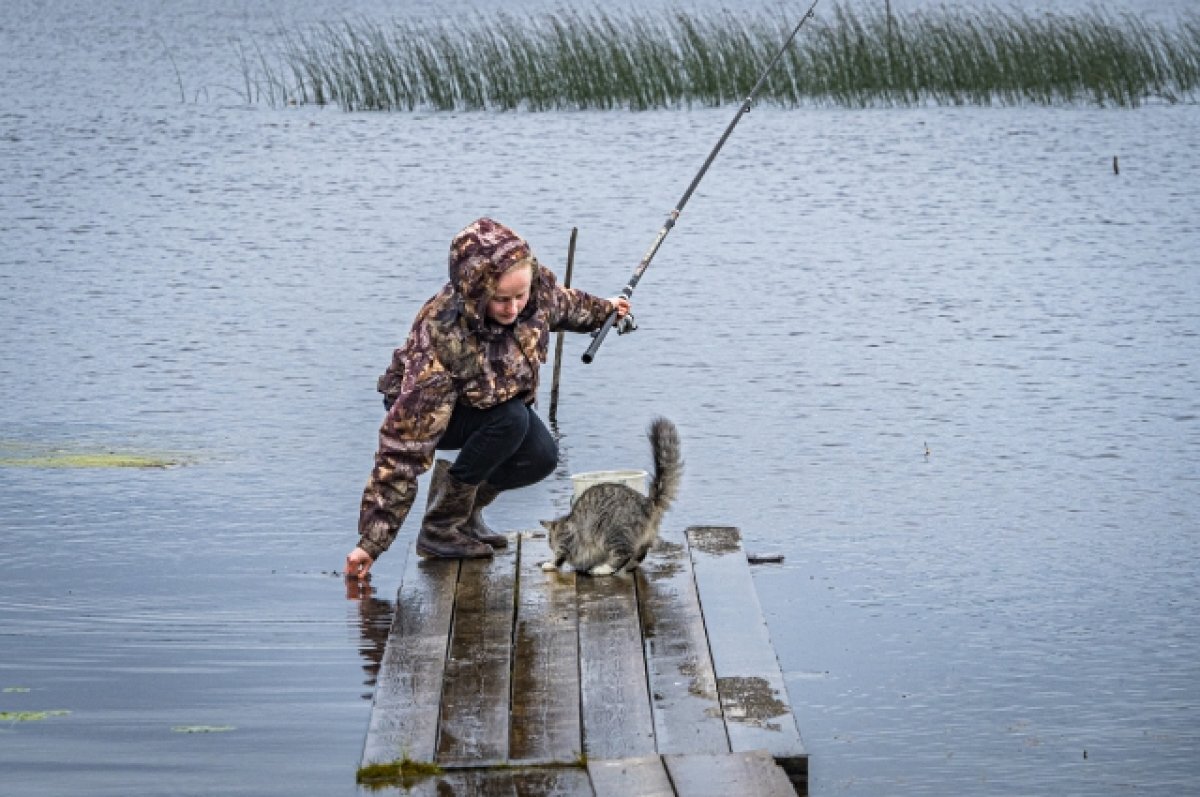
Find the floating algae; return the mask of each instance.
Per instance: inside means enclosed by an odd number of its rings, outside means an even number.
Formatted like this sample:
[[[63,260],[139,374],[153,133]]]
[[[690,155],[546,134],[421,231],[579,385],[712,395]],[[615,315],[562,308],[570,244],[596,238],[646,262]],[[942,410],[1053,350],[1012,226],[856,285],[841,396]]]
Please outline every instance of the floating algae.
[[[365,786],[369,789],[380,787],[398,782],[402,784],[411,784],[420,779],[441,774],[443,770],[437,764],[412,761],[406,756],[393,762],[368,764],[359,768],[356,779],[358,784]]]
[[[72,712],[65,710],[49,710],[47,711],[22,711],[18,712],[0,711],[0,722],[23,722],[38,721],[53,717],[66,716]]]
[[[179,463],[169,459],[164,459],[141,455],[108,452],[95,454],[63,454],[24,458],[0,458],[0,466],[11,467],[52,468],[166,468]]]
[[[27,468],[120,468],[163,469],[187,464],[187,459],[177,454],[163,452],[103,449],[91,450],[84,448],[55,447],[42,444],[0,440],[0,467]]]

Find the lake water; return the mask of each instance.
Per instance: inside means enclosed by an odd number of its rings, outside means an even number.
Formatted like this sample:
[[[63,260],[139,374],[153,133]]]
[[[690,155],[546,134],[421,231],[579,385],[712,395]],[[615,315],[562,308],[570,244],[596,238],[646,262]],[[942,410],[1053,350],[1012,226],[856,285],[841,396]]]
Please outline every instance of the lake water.
[[[558,420],[564,464],[550,480],[499,499],[489,519],[515,530],[566,508],[570,472],[646,465],[645,423],[663,413],[680,425],[688,471],[665,536],[697,523],[740,525],[752,550],[783,551],[786,563],[756,569],[757,586],[811,757],[813,795],[1188,794],[1200,777],[1200,272],[1200,107],[1192,105],[1119,110],[1086,108],[758,109],[745,117],[637,290],[638,333],[608,340],[591,366],[578,363],[587,338],[569,338]],[[474,217],[489,213],[522,231],[545,262],[562,265],[571,226],[580,227],[574,284],[607,295],[620,288],[734,111],[348,115],[335,109],[246,107],[238,99],[239,66],[230,40],[337,16],[428,14],[387,3],[111,2],[8,0],[0,14],[0,458],[66,450],[160,452],[189,462],[168,470],[0,468],[0,712],[70,711],[38,721],[0,723],[0,792],[23,795],[352,795],[377,661],[415,521],[375,569],[373,596],[349,594],[338,572],[350,546],[381,412],[373,384],[421,302],[441,285],[449,237]],[[1189,8],[1182,3],[1109,6],[1164,14]]]

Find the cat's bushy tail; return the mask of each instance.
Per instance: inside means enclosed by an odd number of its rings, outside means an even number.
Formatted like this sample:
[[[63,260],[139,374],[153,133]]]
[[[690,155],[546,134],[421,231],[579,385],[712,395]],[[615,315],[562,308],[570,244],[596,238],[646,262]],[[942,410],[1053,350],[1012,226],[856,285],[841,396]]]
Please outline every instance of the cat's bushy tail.
[[[669,420],[659,416],[653,420],[648,429],[648,436],[652,447],[654,463],[654,473],[650,487],[649,498],[657,515],[662,516],[676,498],[683,467],[680,442],[676,426]]]

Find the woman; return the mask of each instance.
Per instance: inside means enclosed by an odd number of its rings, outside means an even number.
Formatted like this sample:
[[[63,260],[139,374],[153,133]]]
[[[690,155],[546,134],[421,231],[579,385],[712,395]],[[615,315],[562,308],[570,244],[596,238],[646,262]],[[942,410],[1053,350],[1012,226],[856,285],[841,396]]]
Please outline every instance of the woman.
[[[540,364],[546,360],[550,333],[559,329],[581,332],[597,329],[614,310],[623,318],[630,309],[625,297],[608,300],[559,286],[553,274],[537,262],[527,243],[510,228],[483,217],[462,230],[451,242],[448,283],[419,310],[405,345],[394,352],[392,363],[378,382],[388,411],[379,433],[379,451],[361,502],[358,546],[347,556],[346,574],[362,578],[393,541],[417,494],[417,477],[431,466],[435,449],[459,451],[454,463],[439,459],[432,477],[427,507],[416,542],[417,553],[427,558],[483,558],[507,544],[505,536],[493,533],[482,520],[482,511],[500,492],[533,484],[550,475],[557,463],[557,445],[534,410]]]

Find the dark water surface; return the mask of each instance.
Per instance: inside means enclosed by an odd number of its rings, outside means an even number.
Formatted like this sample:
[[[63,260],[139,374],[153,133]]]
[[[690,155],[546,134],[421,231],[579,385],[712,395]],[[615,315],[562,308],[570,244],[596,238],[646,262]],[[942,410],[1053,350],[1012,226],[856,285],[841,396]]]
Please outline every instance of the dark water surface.
[[[812,761],[813,794],[1187,794],[1200,776],[1200,482],[1200,224],[1200,109],[1192,106],[1101,109],[757,110],[745,118],[638,289],[639,333],[608,341],[591,367],[578,364],[584,338],[569,339],[559,424],[564,462],[557,477],[499,500],[491,519],[521,529],[566,507],[569,472],[646,465],[645,423],[660,412],[679,423],[689,471],[665,535],[702,522],[742,526],[752,549],[784,551],[786,564],[758,569],[756,580]],[[167,470],[0,468],[0,712],[70,711],[40,720],[0,722],[0,793],[17,795],[350,794],[369,711],[371,667],[381,648],[413,523],[376,569],[374,598],[348,594],[337,572],[350,545],[381,410],[372,386],[420,303],[441,284],[449,237],[478,214],[493,214],[526,234],[544,261],[561,265],[572,225],[580,227],[575,284],[606,294],[618,290],[733,112],[348,115],[334,109],[245,107],[219,85],[240,78],[229,38],[344,13],[405,13],[400,5],[240,4],[54,3],[15,1],[0,9],[0,460],[52,451],[153,453],[187,463]]]

